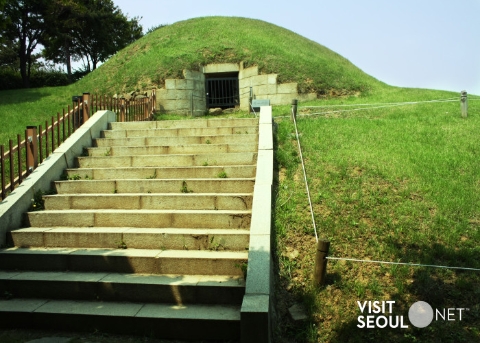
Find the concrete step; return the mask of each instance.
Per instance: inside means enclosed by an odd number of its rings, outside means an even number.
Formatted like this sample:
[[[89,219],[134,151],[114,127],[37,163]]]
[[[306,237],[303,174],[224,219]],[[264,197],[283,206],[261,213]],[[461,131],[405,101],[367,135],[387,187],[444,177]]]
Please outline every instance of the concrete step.
[[[163,146],[136,146],[132,147],[120,146],[116,146],[104,148],[88,148],[87,151],[89,156],[103,157],[106,156],[125,156],[148,155],[179,154],[185,154],[228,153],[257,152],[257,142],[252,143],[238,144],[205,144],[185,145]]]
[[[254,188],[255,178],[243,178],[239,179],[229,178],[217,178],[215,179],[146,179],[95,180],[83,180],[57,181],[54,183],[55,189],[58,194],[77,194],[81,193],[88,194],[101,194],[146,193],[225,193],[252,193]]]
[[[77,227],[121,227],[146,228],[249,228],[251,219],[251,210],[138,210],[54,210],[50,211],[27,212],[27,224],[32,227],[62,227],[66,226]]]
[[[182,305],[191,304],[241,304],[244,292],[245,282],[242,276],[189,275],[122,274],[114,273],[62,271],[58,272],[26,271],[0,271],[0,294],[11,294],[14,299],[23,298],[67,299],[74,300],[139,302],[162,303]]]
[[[122,130],[131,129],[145,129],[168,128],[191,128],[214,127],[243,126],[258,126],[259,120],[258,118],[225,118],[215,119],[210,119],[177,120],[164,120],[140,122],[113,122],[109,124],[110,129],[117,130],[124,129]]]
[[[258,126],[236,126],[234,127],[217,127],[195,128],[178,128],[146,129],[111,130],[106,130],[102,132],[102,138],[118,138],[141,137],[174,137],[197,136],[220,135],[247,135],[258,134]]]
[[[10,300],[0,300],[0,326],[7,328],[22,328],[47,329],[73,331],[94,331],[141,335],[166,339],[201,340],[237,340],[240,335],[240,305],[176,305],[145,303],[84,301],[64,300],[32,299],[12,299]]]
[[[176,194],[169,193],[161,194],[148,194],[140,193],[138,194],[67,194],[44,196],[44,205],[46,210],[81,209],[79,210],[94,209],[139,209],[148,210],[152,209],[171,210],[179,209],[202,210],[251,210],[253,194],[239,193],[233,194],[217,193],[198,194],[194,193]]]
[[[11,248],[0,250],[0,270],[47,271],[73,271],[96,272],[123,273],[192,275],[221,275],[244,276],[244,267],[248,259],[248,252],[196,250],[165,250],[143,249],[91,249],[57,248]]]
[[[185,250],[240,251],[246,251],[249,245],[249,229],[213,229],[191,228],[122,228],[100,227],[93,228],[64,227],[46,228],[30,227],[28,228],[14,230],[8,233],[9,243],[16,247],[24,248],[37,247],[54,248],[58,247],[79,248],[108,248],[115,249],[120,247],[132,249],[162,249]]]
[[[174,167],[197,166],[241,165],[252,165],[256,163],[257,153],[251,152],[245,152],[241,153],[224,153],[190,154],[160,155],[115,156],[91,157],[77,157],[77,164],[79,168],[93,168],[97,167],[101,168],[110,167]]]
[[[94,139],[94,146],[99,147],[126,146],[168,146],[194,144],[233,144],[254,143],[258,143],[258,134],[254,134],[248,135],[246,134],[238,135],[213,135],[203,136],[199,135],[197,136],[175,137],[144,137],[122,138],[102,138]]]
[[[222,166],[178,167],[148,167],[136,168],[132,167],[116,168],[79,168],[66,170],[66,175],[69,179],[74,180],[88,179],[92,180],[123,179],[179,179],[202,178],[217,178],[225,175],[229,178],[254,178],[256,173],[256,166],[252,165],[245,165],[241,166]]]

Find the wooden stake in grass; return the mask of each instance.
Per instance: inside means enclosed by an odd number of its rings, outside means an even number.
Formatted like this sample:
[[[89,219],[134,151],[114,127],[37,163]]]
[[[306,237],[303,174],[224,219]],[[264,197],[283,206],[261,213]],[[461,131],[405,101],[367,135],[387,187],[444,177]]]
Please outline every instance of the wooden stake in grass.
[[[323,285],[325,282],[326,271],[327,265],[327,258],[330,246],[330,242],[325,240],[319,240],[317,243],[314,272],[314,285],[317,286]]]
[[[292,121],[295,117],[296,120],[297,112],[298,105],[298,101],[297,99],[293,99],[292,102]]]
[[[461,92],[461,114],[463,118],[467,118],[468,104],[467,92],[465,90]]]

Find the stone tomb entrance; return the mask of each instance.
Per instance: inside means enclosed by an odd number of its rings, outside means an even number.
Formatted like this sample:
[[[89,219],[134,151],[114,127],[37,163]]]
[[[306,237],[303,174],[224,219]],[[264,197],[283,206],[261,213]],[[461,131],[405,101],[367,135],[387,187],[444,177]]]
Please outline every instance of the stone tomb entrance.
[[[224,73],[213,73],[205,74],[206,107],[209,108],[221,108],[223,109],[239,107],[240,105],[239,83],[238,72],[228,72]]]
[[[162,113],[172,113],[199,116],[204,114],[210,108],[230,108],[239,107],[243,110],[250,110],[250,90],[253,94],[253,99],[262,100],[269,100],[271,105],[289,104],[292,99],[307,100],[317,99],[316,93],[306,94],[299,94],[297,84],[293,82],[277,84],[278,74],[259,74],[258,66],[244,67],[243,63],[222,63],[220,64],[209,64],[203,67],[198,71],[183,69],[183,79],[165,79],[165,87],[157,90],[157,109]]]

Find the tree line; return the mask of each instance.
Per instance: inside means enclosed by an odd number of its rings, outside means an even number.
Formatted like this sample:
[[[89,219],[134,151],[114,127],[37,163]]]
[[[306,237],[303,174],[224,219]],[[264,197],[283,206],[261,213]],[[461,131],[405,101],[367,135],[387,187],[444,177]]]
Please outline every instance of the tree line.
[[[110,0],[0,0],[0,70],[8,70],[20,73],[23,87],[29,89],[32,71],[37,65],[41,57],[46,61],[65,65],[68,81],[73,82],[72,61],[83,61],[83,73],[87,73],[95,69],[99,63],[104,62],[111,56],[143,35],[139,17],[129,18]]]

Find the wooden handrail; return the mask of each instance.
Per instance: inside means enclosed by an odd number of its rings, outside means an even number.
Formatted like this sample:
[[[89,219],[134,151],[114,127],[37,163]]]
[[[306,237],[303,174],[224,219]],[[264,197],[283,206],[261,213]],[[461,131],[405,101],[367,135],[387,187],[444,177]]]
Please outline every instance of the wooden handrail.
[[[111,110],[117,113],[117,119],[122,122],[152,120],[156,105],[156,91],[152,90],[151,96],[145,98],[130,100],[101,96],[91,96],[87,93],[73,101],[72,110],[68,104],[67,111],[57,112],[57,121],[52,115],[50,124],[46,121],[44,130],[41,124],[37,127],[28,127],[25,131],[25,139],[21,140],[21,136],[17,134],[17,145],[13,146],[13,140],[9,141],[8,152],[2,144],[0,148],[0,165],[1,177],[0,184],[1,200],[5,199],[8,192],[12,192],[16,185],[21,184],[24,178],[49,156],[51,146],[51,153],[93,114],[93,110]],[[6,175],[7,170],[10,183],[6,184],[7,180]],[[23,164],[22,154],[26,158]],[[4,162],[9,159],[8,165]],[[17,164],[15,169],[15,159]]]

